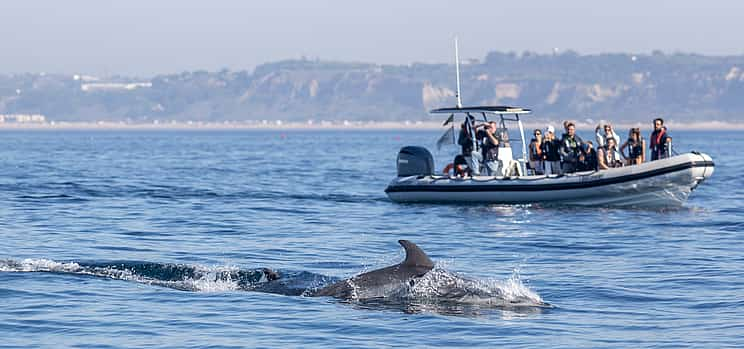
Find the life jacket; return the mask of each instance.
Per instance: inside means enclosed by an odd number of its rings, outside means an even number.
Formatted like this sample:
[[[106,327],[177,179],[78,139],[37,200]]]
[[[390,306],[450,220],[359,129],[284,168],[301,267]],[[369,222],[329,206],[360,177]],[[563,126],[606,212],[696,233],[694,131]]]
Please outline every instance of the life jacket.
[[[537,139],[532,139],[530,145],[529,144],[530,156],[530,160],[533,161],[539,161],[543,160],[543,156],[542,143],[544,143],[544,139],[539,146],[537,145],[536,140]]]
[[[564,148],[563,153],[564,156],[563,159],[564,162],[573,163],[577,163],[580,151],[580,147],[582,140],[576,134],[572,137],[565,133],[562,140],[562,144]]]
[[[573,150],[574,150],[579,146],[577,141],[575,137],[567,137],[566,139],[566,143],[567,147]]]
[[[657,146],[663,142],[661,141],[667,137],[665,137],[666,133],[666,128],[662,126],[661,130],[654,130],[651,137],[651,145],[650,143],[651,148],[659,147]]]
[[[652,160],[660,159],[666,157],[667,147],[668,147],[667,138],[669,137],[666,132],[667,131],[666,127],[662,127],[660,131],[654,130],[651,136],[650,143],[651,154]]]
[[[642,157],[643,151],[642,143],[642,139],[637,140],[639,141],[633,143],[629,143],[629,158],[634,159],[641,157]]]
[[[622,167],[622,157],[620,153],[617,149],[611,150],[606,146],[603,147],[603,153],[605,164],[609,167]]]

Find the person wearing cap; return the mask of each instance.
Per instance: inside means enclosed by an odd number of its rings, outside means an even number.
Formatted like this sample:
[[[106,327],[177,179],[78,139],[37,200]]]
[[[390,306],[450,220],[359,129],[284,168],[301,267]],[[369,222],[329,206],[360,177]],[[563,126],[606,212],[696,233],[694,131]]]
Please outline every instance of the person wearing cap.
[[[545,140],[541,143],[543,157],[544,173],[545,175],[549,175],[553,174],[557,175],[561,175],[560,150],[560,143],[555,136],[555,128],[550,124],[545,131]]]

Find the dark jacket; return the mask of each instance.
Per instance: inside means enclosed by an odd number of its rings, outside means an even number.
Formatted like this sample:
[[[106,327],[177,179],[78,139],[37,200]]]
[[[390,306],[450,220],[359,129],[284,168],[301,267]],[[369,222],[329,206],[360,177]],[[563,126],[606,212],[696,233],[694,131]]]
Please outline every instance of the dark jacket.
[[[488,136],[485,131],[481,135],[483,136],[482,153],[484,161],[493,161],[497,160],[498,156],[498,152],[499,144],[493,144]],[[496,135],[493,136],[496,138]]]
[[[561,161],[560,152],[560,141],[556,140],[549,141],[545,139],[541,145],[543,156],[544,156],[544,160],[549,161]]]
[[[580,159],[578,163],[578,171],[582,171],[597,170],[598,166],[598,161],[597,152],[593,148],[586,150],[581,150],[583,156],[583,160]]]
[[[466,156],[470,156],[470,155],[473,150],[473,142],[469,134],[468,133],[467,128],[463,127],[462,127],[459,134],[458,140],[458,144],[461,146],[462,150],[462,155]]]
[[[561,143],[561,147],[560,151],[564,162],[575,163],[577,162],[581,149],[582,140],[577,134],[572,138],[566,134],[564,134]]]

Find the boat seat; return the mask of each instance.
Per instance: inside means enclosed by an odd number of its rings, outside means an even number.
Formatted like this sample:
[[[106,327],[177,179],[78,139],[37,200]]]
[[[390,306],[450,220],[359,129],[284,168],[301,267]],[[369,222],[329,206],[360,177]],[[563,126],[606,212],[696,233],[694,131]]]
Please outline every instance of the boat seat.
[[[523,176],[522,167],[518,161],[514,160],[511,146],[506,147],[499,147],[497,159],[499,160],[500,164],[500,169],[501,175],[505,177],[514,176]]]

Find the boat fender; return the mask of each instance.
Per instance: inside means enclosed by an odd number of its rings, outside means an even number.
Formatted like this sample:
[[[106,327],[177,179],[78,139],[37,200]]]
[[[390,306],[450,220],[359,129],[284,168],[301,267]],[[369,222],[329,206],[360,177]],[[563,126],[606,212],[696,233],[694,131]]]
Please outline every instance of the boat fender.
[[[442,171],[442,173],[448,175],[450,171],[454,169],[454,163],[450,163],[446,165]]]

